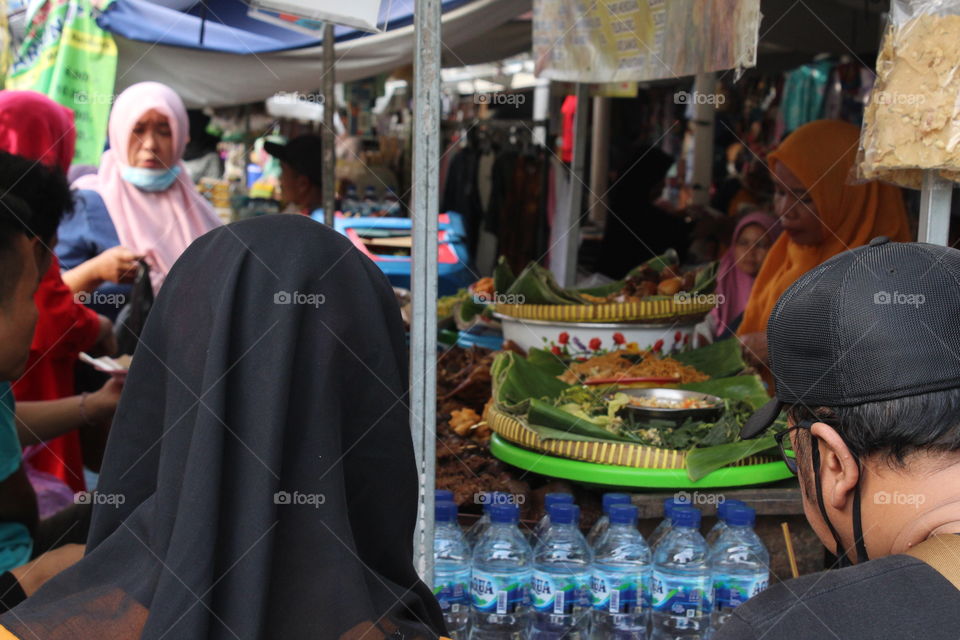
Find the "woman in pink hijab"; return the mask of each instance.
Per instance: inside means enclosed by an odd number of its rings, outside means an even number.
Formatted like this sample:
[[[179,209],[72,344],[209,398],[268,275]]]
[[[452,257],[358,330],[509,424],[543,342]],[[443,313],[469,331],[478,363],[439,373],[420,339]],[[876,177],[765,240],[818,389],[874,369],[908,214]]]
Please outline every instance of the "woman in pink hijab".
[[[73,185],[77,188],[96,191],[104,203],[121,245],[139,256],[144,256],[150,267],[153,287],[156,292],[175,261],[196,238],[222,224],[209,203],[197,192],[181,159],[188,140],[189,124],[187,112],[180,97],[169,87],[154,81],[132,85],[118,96],[112,108],[108,130],[110,149],[103,154],[98,173],[82,177]]]
[[[761,267],[771,246],[780,233],[781,229],[778,218],[758,210],[746,214],[739,221],[734,230],[730,247],[719,262],[716,292],[719,304],[709,315],[708,320],[717,339],[733,335],[741,320],[743,312],[748,302],[755,278]]]

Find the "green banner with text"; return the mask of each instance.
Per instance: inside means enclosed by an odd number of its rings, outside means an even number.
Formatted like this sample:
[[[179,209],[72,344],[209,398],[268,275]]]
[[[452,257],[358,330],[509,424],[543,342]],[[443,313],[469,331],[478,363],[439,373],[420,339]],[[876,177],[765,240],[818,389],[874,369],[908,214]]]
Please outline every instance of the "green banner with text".
[[[42,93],[74,111],[77,139],[74,164],[98,165],[104,147],[110,108],[112,103],[117,63],[117,48],[111,34],[100,28],[95,19],[95,8],[92,0],[47,0],[34,9],[28,20],[27,33],[7,76],[6,89],[29,89]]]

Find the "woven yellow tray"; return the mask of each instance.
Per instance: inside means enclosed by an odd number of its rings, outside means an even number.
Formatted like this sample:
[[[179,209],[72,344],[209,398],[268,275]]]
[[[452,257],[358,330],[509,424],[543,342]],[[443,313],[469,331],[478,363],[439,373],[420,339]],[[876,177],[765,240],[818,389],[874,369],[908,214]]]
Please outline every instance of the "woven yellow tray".
[[[679,303],[676,299],[667,299],[625,303],[612,303],[573,305],[496,304],[496,312],[504,315],[522,319],[558,322],[626,322],[670,320],[685,317],[703,316],[715,307],[712,296],[706,296]]]
[[[542,439],[538,433],[513,416],[500,411],[491,402],[485,410],[484,417],[492,430],[508,441],[539,452],[570,459],[603,464],[637,468],[660,469],[685,469],[687,452],[627,443]],[[745,466],[773,462],[775,458],[763,456],[751,456],[728,466]]]

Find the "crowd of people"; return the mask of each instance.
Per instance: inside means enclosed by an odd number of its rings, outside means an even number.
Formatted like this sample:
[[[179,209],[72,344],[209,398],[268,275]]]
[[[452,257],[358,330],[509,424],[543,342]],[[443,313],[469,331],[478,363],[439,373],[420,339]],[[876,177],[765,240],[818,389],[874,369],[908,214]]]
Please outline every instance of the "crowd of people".
[[[76,133],[70,111],[36,92],[0,91],[0,638],[81,639],[267,637],[320,638],[438,638],[445,630],[439,605],[413,569],[412,548],[419,487],[406,405],[407,349],[396,297],[384,275],[345,238],[322,224],[319,141],[312,136],[264,148],[281,162],[283,190],[304,216],[266,216],[224,226],[197,189],[183,160],[192,127],[181,99],[164,84],[134,84],[116,98],[109,120],[109,145],[95,171],[70,171]],[[717,638],[816,637],[811,619],[832,619],[852,637],[900,637],[889,630],[917,630],[934,639],[957,627],[956,595],[936,580],[937,563],[908,551],[935,543],[952,548],[960,527],[956,496],[960,370],[960,335],[947,320],[960,311],[960,252],[913,243],[900,191],[879,183],[850,184],[860,131],[847,123],[818,120],[797,129],[767,159],[774,190],[769,207],[752,199],[732,219],[716,271],[718,306],[707,319],[715,337],[737,336],[749,361],[764,375],[774,399],[747,424],[742,437],[756,437],[787,411],[791,470],[799,475],[806,513],[825,546],[852,569],[807,583],[796,608],[789,584],[771,589],[742,607]],[[656,202],[672,160],[657,149],[639,148],[613,197],[615,209],[634,213],[609,222],[601,271],[614,278],[689,236],[687,223]],[[826,598],[832,590],[856,604],[892,590],[918,608],[937,606],[938,619],[907,628],[878,606],[869,628],[855,628]],[[928,507],[885,511],[862,496],[905,487],[930,498]],[[80,362],[80,354],[113,356],[137,350],[127,377],[98,373]],[[921,293],[934,304],[911,316],[910,306],[868,304],[877,292],[896,289]],[[323,296],[323,305],[276,304],[278,292]],[[932,335],[908,348],[897,333],[922,326]],[[207,150],[198,144],[190,156],[208,165]]]
[[[304,216],[270,216],[224,227],[193,185],[181,159],[187,142],[188,117],[180,98],[165,85],[142,82],[119,95],[110,114],[109,145],[97,170],[67,184],[75,135],[70,111],[33,92],[0,92],[0,540],[0,636],[25,638],[250,637],[436,638],[443,628],[438,605],[412,568],[417,480],[404,397],[407,377],[403,327],[392,290],[381,272],[353,249],[348,239]],[[116,355],[123,330],[136,339],[136,364],[127,378],[102,376],[94,391],[76,391],[93,376],[77,376],[79,353]],[[318,289],[324,307],[276,305],[274,292]],[[125,315],[139,288],[149,291],[149,322],[131,326],[137,311]],[[309,503],[277,501],[283,494],[313,496]],[[98,472],[96,493],[85,493],[88,472]]]

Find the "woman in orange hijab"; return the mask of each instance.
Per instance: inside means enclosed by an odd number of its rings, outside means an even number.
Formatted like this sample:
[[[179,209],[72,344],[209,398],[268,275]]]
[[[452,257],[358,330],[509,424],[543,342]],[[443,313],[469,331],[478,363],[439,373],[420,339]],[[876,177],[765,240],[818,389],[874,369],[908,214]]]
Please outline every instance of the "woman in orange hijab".
[[[756,364],[766,366],[768,362],[766,331],[768,318],[779,296],[800,276],[838,253],[866,244],[875,236],[886,236],[895,241],[912,241],[900,188],[877,182],[849,184],[859,144],[859,128],[849,123],[835,120],[818,120],[798,128],[769,156],[768,161],[775,186],[774,206],[784,231],[772,247],[757,277],[738,332],[747,358]]]

